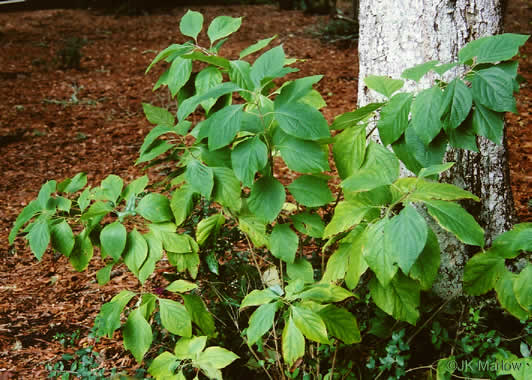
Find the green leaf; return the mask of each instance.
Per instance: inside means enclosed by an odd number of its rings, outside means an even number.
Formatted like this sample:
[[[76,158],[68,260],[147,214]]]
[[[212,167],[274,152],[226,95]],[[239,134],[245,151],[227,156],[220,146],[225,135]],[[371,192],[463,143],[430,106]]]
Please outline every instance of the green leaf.
[[[166,287],[166,290],[171,292],[178,293],[183,293],[197,288],[198,286],[195,284],[191,282],[184,280],[179,280],[173,281],[171,284]]]
[[[384,145],[390,144],[396,141],[403,133],[408,125],[408,118],[412,101],[412,94],[406,93],[400,93],[393,96],[389,102],[381,108],[381,116],[377,124],[379,135]]]
[[[442,121],[447,127],[447,129],[455,129],[465,120],[469,113],[472,105],[472,99],[471,90],[465,85],[463,81],[458,78],[456,78],[448,84],[444,91],[444,96],[439,113]]]
[[[90,238],[87,236],[89,231],[85,230],[80,234],[75,237],[75,244],[73,249],[69,257],[69,260],[74,269],[80,272],[87,268],[88,264],[93,256],[93,247]]]
[[[270,238],[270,248],[272,255],[288,263],[293,263],[295,258],[296,253],[298,248],[298,237],[296,233],[291,230],[288,224],[277,224],[273,229]]]
[[[68,257],[72,251],[75,243],[74,235],[71,228],[68,223],[64,219],[62,221],[52,226],[51,231],[50,229],[52,247],[59,252],[64,255]]]
[[[185,307],[189,314],[192,320],[201,330],[203,335],[213,336],[216,331],[214,320],[211,314],[203,301],[199,296],[191,294],[181,294],[184,301]]]
[[[456,371],[457,367],[456,362],[457,364],[455,357],[451,356],[452,357],[441,359],[438,361],[436,373],[436,380],[449,380],[452,378],[452,374]]]
[[[157,356],[150,365],[148,369],[148,373],[157,379],[171,379],[179,363],[178,358],[174,355],[169,352],[165,351]],[[179,380],[179,378],[175,379]]]
[[[394,256],[394,260],[405,274],[407,275],[426,245],[428,230],[427,224],[424,218],[410,205],[406,205],[400,213],[392,218],[386,225],[384,229],[384,240],[385,250]]]
[[[189,185],[185,184],[180,187],[181,188],[175,190],[172,196],[170,203],[170,207],[174,217],[176,226],[181,225],[187,218],[191,213],[194,206],[194,192]]]
[[[408,200],[414,202],[431,200],[434,199],[452,201],[450,200],[471,199],[475,201],[481,200],[473,194],[454,185],[450,184],[436,182],[419,179],[409,178],[402,178],[395,183],[396,187],[406,194],[408,193]]]
[[[472,257],[467,263],[464,270],[463,285],[465,291],[469,294],[477,296],[486,293],[494,288],[496,284],[504,273],[506,271],[504,258],[497,255],[495,252],[489,250],[484,253],[480,253]]]
[[[203,53],[198,51],[193,52],[182,56],[182,58],[192,61],[198,61],[210,64],[211,65],[218,66],[224,69],[229,69],[229,61],[226,59],[219,56],[213,55],[207,55]]]
[[[155,268],[156,263],[161,259],[163,254],[163,250],[162,243],[160,239],[156,237],[154,233],[151,231],[143,235],[143,236],[147,243],[148,247],[148,255],[146,259],[140,269],[138,277],[140,283],[143,284],[148,277],[152,274]]]
[[[275,146],[279,151],[289,169],[302,173],[320,173],[324,171],[330,170],[328,162],[328,153],[316,142],[302,140],[291,136],[285,133],[279,128],[277,128],[274,133],[273,137]]]
[[[324,117],[319,111],[308,105],[300,103],[285,103],[275,108],[275,118],[279,124],[279,127],[286,133],[294,137],[306,140],[317,140],[331,137],[330,136],[329,129],[326,121]]]
[[[419,172],[417,176],[421,178],[428,177],[438,175],[443,172],[446,171],[452,167],[455,163],[453,162],[448,162],[448,163],[432,165],[426,168],[422,168]]]
[[[142,163],[147,162],[163,154],[175,146],[163,140],[156,140],[153,144],[148,147],[144,145],[140,148],[146,147],[146,151],[141,151],[139,158],[135,161],[135,165]],[[168,127],[163,127],[160,129],[156,127],[152,130],[155,134],[171,132],[166,128]]]
[[[373,209],[374,207],[363,202],[355,200],[356,201],[340,201],[335,208],[334,215],[330,222],[326,227],[324,232],[323,237],[326,238],[345,231],[351,227],[360,223],[369,211]]]
[[[513,290],[517,300],[521,307],[526,310],[530,313],[532,312],[532,265],[529,263],[519,274],[513,281]]]
[[[13,244],[19,230],[25,224],[41,210],[40,205],[37,200],[32,200],[21,212],[17,217],[15,222],[9,234],[8,241],[10,245]]]
[[[197,224],[196,231],[196,240],[199,245],[203,245],[211,235],[216,236],[221,227],[225,222],[225,217],[221,214],[216,214],[204,219],[203,219]]]
[[[112,270],[113,264],[111,263],[100,269],[96,274],[98,285],[102,286],[106,284],[110,281],[111,272]]]
[[[43,210],[47,208],[49,200],[51,199],[51,194],[55,192],[56,190],[56,186],[57,184],[55,180],[51,180],[42,185],[37,198],[37,201]]]
[[[192,337],[192,327],[190,315],[182,304],[172,300],[159,298],[160,315],[162,326],[173,334],[186,337]]]
[[[93,189],[93,199],[101,201],[110,201],[115,203],[119,197],[122,191],[123,187],[123,180],[119,177],[115,175],[108,175],[101,183],[100,187]]]
[[[138,363],[140,363],[151,345],[152,341],[152,332],[150,324],[143,317],[140,309],[136,309],[130,313],[123,330],[124,343],[124,347],[132,353]]]
[[[314,238],[320,238],[323,236],[324,228],[324,224],[321,218],[318,214],[311,214],[307,212],[302,212],[302,213],[291,215],[291,219],[294,226],[296,230],[302,234],[304,234]]]
[[[97,326],[97,332],[98,336],[107,336],[108,338],[112,338],[113,332],[120,327],[120,316],[124,308],[135,295],[132,291],[123,290],[111,299],[111,301],[106,303],[102,306],[95,323]]]
[[[336,117],[330,129],[335,130],[341,130],[347,128],[353,127],[370,116],[375,111],[385,104],[383,103],[371,103],[367,105],[357,109],[355,111],[342,114]]]
[[[284,327],[282,335],[282,346],[283,358],[285,362],[287,362],[290,367],[298,359],[304,355],[305,351],[305,343],[304,336],[294,323],[292,316],[290,316]]]
[[[376,223],[368,227],[366,231],[366,244],[363,251],[364,258],[368,265],[375,273],[380,284],[384,287],[388,287],[390,282],[397,272],[396,260],[394,251],[389,251],[388,244],[385,244],[385,232],[387,224],[391,222],[387,219],[381,219]]]
[[[422,290],[427,290],[431,289],[433,283],[437,276],[440,265],[440,250],[439,243],[436,236],[433,231],[429,228],[426,244],[423,250],[410,270],[409,276],[414,279],[419,281]]]
[[[215,201],[226,207],[235,211],[239,211],[242,204],[240,183],[231,169],[223,167],[213,167],[214,181],[213,197]]]
[[[300,100],[312,90],[312,86],[316,83],[322,79],[323,75],[316,75],[297,79],[288,83],[287,85],[283,86],[279,95],[275,99],[275,108],[279,108],[283,104],[298,102]]]
[[[165,83],[168,87],[171,93],[172,97],[175,97],[181,88],[186,84],[190,77],[192,70],[192,64],[191,60],[179,57],[178,57],[173,60],[169,69],[167,79],[166,77]]]
[[[347,271],[345,277],[346,286],[350,289],[354,289],[358,284],[362,276],[368,268],[368,265],[363,255],[363,245],[366,244],[366,235],[361,228],[352,231],[346,238],[342,239],[342,243],[345,239],[349,239],[349,244],[340,244],[340,248],[342,248],[346,245],[348,245],[347,249],[349,256]],[[352,234],[354,238],[350,238]]]
[[[351,292],[339,286],[333,284],[323,283],[318,283],[311,286],[306,290],[300,293],[297,297],[303,300],[308,300],[315,301],[321,303],[340,302],[350,297],[355,296]]]
[[[124,261],[129,270],[138,277],[139,270],[147,256],[148,250],[147,242],[141,234],[135,229],[127,235],[126,249],[123,258]]]
[[[272,222],[280,212],[285,201],[285,191],[283,185],[276,179],[272,177],[262,177],[252,185],[248,202],[249,210],[257,216],[267,221]]]
[[[212,88],[204,94],[199,94],[189,98],[183,101],[179,106],[177,115],[179,120],[182,121],[186,119],[201,103],[207,100],[212,98],[216,99],[224,95],[234,92],[240,91],[243,89],[234,83],[230,82],[225,82],[227,83],[222,83],[217,86]]]
[[[432,60],[427,62],[416,65],[410,68],[404,70],[401,75],[402,78],[413,80],[416,82],[419,82],[421,78],[429,72],[440,63],[436,60]]]
[[[187,168],[185,172],[185,177],[188,183],[193,191],[201,194],[206,198],[210,198],[211,194],[214,184],[214,176],[212,168],[206,166],[197,160],[193,159],[188,163]]]
[[[92,218],[102,217],[104,216],[113,210],[113,209],[107,202],[103,202],[99,201],[94,203],[90,207],[86,212],[82,214],[81,219],[81,221],[87,221]]]
[[[332,193],[327,184],[327,180],[313,176],[307,175],[303,175],[294,180],[288,187],[289,191],[300,204],[309,207],[317,207],[325,205],[333,201],[334,199]]]
[[[250,214],[243,214],[245,215],[240,215],[238,221],[240,230],[247,235],[248,235],[252,242],[255,247],[258,248],[262,247],[268,244],[268,238],[266,234],[266,229],[265,222],[260,218]]]
[[[251,91],[255,88],[251,78],[251,66],[248,62],[244,61],[237,60],[230,62],[229,76],[230,80],[238,85],[244,89]],[[242,91],[240,93],[242,97],[248,101],[252,101],[251,96],[249,93]]]
[[[200,336],[198,337],[194,336],[190,338],[184,337],[179,339],[174,348],[174,352],[177,358],[182,360],[187,359],[194,359],[200,352],[204,350],[208,337],[206,336]]]
[[[448,71],[452,69],[458,65],[457,61],[453,63],[440,64],[440,65],[434,67],[433,70],[435,72],[439,75],[442,76]]]
[[[525,43],[530,36],[509,33],[505,34],[484,37],[473,41],[467,44],[459,51],[458,55],[460,63],[464,63],[476,57],[476,63],[488,63],[508,60],[512,58],[518,53],[519,47],[525,44]]]
[[[451,232],[456,235],[459,240],[466,244],[475,245],[482,247],[484,246],[484,231],[471,215],[459,205],[455,203],[437,200],[425,201],[429,214],[446,230]]]
[[[196,77],[195,82],[196,94],[201,95],[207,93],[208,91],[222,83],[223,79],[221,72],[215,67],[210,66],[200,71]],[[207,114],[210,110],[218,100],[214,98],[210,98],[200,103]]]
[[[418,317],[419,319],[420,290],[417,282],[405,276],[400,271],[391,281],[388,286],[384,286],[374,278],[370,279],[369,286],[371,296],[376,305],[385,312],[398,320],[405,321],[415,326]]]
[[[515,293],[514,292],[514,285],[517,276],[506,269],[502,273],[500,277],[495,286],[495,290],[497,294],[497,298],[503,308],[507,310],[512,315],[520,320],[527,320],[531,315],[530,311],[525,310],[519,303]]]
[[[161,51],[154,59],[146,69],[145,73],[148,73],[153,66],[160,61],[167,58],[171,56],[174,58],[181,56],[190,52],[194,49],[193,45],[186,44],[184,45],[173,44]]]
[[[100,234],[100,240],[103,252],[107,255],[111,256],[115,260],[113,261],[118,261],[122,254],[126,245],[127,233],[126,229],[123,224],[117,221],[108,225],[104,227]]]
[[[327,329],[325,324],[320,315],[310,310],[300,307],[292,305],[290,308],[293,320],[296,326],[307,339],[315,341],[319,343],[329,344],[330,343],[327,336]]]
[[[394,154],[381,145],[373,141],[370,142],[366,151],[366,157],[364,162],[360,169],[355,170],[353,174],[344,180],[341,184],[344,191],[368,191],[384,185],[388,185],[394,182],[399,176],[399,161]]]
[[[474,130],[476,134],[487,138],[496,144],[500,145],[502,142],[504,127],[504,119],[503,114],[497,113],[479,104],[475,104],[475,110],[473,111],[472,124]]]
[[[251,79],[255,86],[255,87],[259,87],[263,79],[268,78],[272,78],[276,77],[278,73],[282,70],[285,62],[285,54],[283,50],[282,44],[267,51],[259,57],[256,60],[251,67],[250,73]]]
[[[329,304],[326,307],[319,311],[319,315],[325,323],[329,334],[341,340],[346,344],[352,344],[361,342],[361,337],[356,318],[351,313],[345,309]]]
[[[250,346],[254,344],[267,332],[272,328],[274,320],[275,314],[278,308],[278,303],[268,303],[261,306],[255,310],[251,316],[249,321],[249,325],[247,329],[247,335],[248,339],[247,344]]]
[[[240,129],[243,110],[243,105],[231,105],[225,107],[211,116],[207,122],[209,126],[208,129],[208,145],[210,151],[219,149],[230,144],[233,140]]]
[[[31,250],[37,259],[40,261],[50,242],[50,230],[48,220],[41,219],[34,223],[27,237]]]
[[[162,126],[173,127],[175,122],[175,117],[166,109],[154,106],[147,103],[142,103],[143,110],[149,122],[156,125]]]
[[[385,76],[380,76],[370,75],[363,79],[367,87],[389,98],[394,93],[398,90],[402,88],[404,84],[404,80],[395,79]]]
[[[182,17],[179,25],[181,33],[186,36],[192,37],[195,40],[197,40],[197,35],[201,32],[203,25],[203,16],[201,13],[189,10],[188,10],[186,14]]]
[[[293,280],[300,279],[307,283],[314,283],[314,272],[311,263],[306,260],[302,258],[296,258],[293,263],[287,263],[286,270],[289,277]]]
[[[438,86],[432,86],[434,87],[422,91],[417,95],[412,104],[411,113],[412,111],[412,127],[415,131],[417,136],[427,145],[438,135],[442,128],[442,124],[439,116],[439,111],[444,98],[443,94]]]
[[[245,296],[240,306],[240,310],[246,307],[263,305],[268,303],[279,298],[279,295],[275,293],[269,289],[259,290],[255,289]]]
[[[508,111],[516,113],[517,112],[515,99],[513,95],[513,78],[503,70],[497,67],[492,67],[475,72],[472,82],[473,97],[476,103],[483,105],[493,111],[502,112]]]
[[[200,366],[204,363],[217,369],[224,368],[230,364],[235,360],[239,358],[239,356],[230,351],[220,347],[209,347],[203,351],[200,355],[198,362]]]
[[[364,124],[356,127],[346,129],[334,137],[333,150],[334,159],[338,173],[343,180],[353,174],[358,169],[362,166],[366,151],[366,137]]]
[[[277,35],[275,35],[275,36],[257,41],[257,42],[242,50],[239,55],[239,59],[243,59],[243,58],[260,50],[267,46],[271,41],[277,37]]]
[[[513,258],[517,256],[520,251],[532,251],[532,223],[521,223],[513,226],[512,230],[506,232],[498,236],[493,243],[493,248],[497,248],[498,251],[503,251],[505,254],[505,258]]]
[[[211,23],[208,28],[207,34],[212,45],[215,41],[228,36],[233,33],[237,31],[241,26],[242,18],[235,18],[227,16],[217,16]]]
[[[268,149],[258,136],[253,137],[235,146],[231,154],[231,160],[233,169],[237,177],[244,185],[249,187],[252,185],[256,172],[263,169],[266,165],[268,161]]]
[[[69,193],[74,193],[80,190],[87,185],[87,177],[86,173],[81,172],[77,174],[72,178],[67,181],[64,181],[66,186],[63,188],[59,183],[57,190],[62,192]]]

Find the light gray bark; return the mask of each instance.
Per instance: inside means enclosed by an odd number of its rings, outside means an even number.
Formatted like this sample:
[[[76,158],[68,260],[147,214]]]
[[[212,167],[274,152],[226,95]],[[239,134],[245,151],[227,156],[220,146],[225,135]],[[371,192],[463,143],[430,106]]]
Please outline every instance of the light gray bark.
[[[461,0],[453,1],[431,0],[361,0],[359,17],[360,23],[359,46],[359,77],[358,100],[359,106],[379,100],[379,95],[365,87],[363,80],[367,75],[385,75],[398,78],[404,69],[427,61],[436,59],[443,63],[455,61],[460,48],[470,41],[488,35],[502,32],[501,0]],[[446,156],[446,161],[455,161],[456,165],[445,176],[444,181],[453,183],[474,193],[482,199],[479,205],[465,205],[485,229],[488,245],[494,236],[509,229],[515,221],[514,205],[509,180],[509,174],[505,144],[498,146],[481,137],[478,142],[480,153],[450,150]],[[437,232],[442,250],[442,264],[439,278],[434,287],[435,292],[446,299],[461,293],[461,279],[465,262],[472,253],[452,236],[438,228]],[[428,75],[419,85],[409,80],[404,90],[419,90],[430,86],[435,78]],[[457,68],[452,72],[447,73],[447,78],[460,73],[461,68]]]

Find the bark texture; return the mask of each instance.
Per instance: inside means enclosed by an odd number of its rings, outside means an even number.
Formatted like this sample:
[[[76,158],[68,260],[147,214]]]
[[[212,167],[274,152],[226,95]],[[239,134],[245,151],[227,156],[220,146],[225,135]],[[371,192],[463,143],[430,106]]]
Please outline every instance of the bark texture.
[[[387,75],[398,79],[404,69],[427,61],[436,59],[443,63],[455,61],[460,48],[470,41],[484,36],[502,33],[502,5],[500,0],[461,0],[453,1],[431,0],[360,0],[359,75],[358,102],[360,106],[380,99],[379,95],[365,87],[363,80],[367,75]],[[491,243],[493,237],[509,229],[516,220],[510,184],[505,142],[498,146],[483,138],[478,139],[480,153],[449,149],[445,160],[457,162],[452,170],[447,173],[443,181],[453,183],[474,193],[482,199],[480,204],[469,204],[465,205],[486,231],[487,244]],[[439,238],[442,251],[442,264],[439,278],[434,287],[436,293],[446,299],[462,293],[461,279],[465,263],[472,252],[453,236],[432,225]],[[419,90],[431,86],[435,77],[428,76],[418,84],[408,80],[404,90]],[[446,79],[460,73],[461,67],[446,74]]]

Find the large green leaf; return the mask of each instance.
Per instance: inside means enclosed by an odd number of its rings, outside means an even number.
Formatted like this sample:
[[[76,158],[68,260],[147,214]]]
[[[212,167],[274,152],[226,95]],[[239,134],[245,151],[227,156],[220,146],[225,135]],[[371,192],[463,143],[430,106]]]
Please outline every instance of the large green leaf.
[[[395,155],[380,144],[373,142],[370,142],[366,151],[366,158],[361,168],[354,171],[354,173],[343,181],[341,185],[344,191],[367,191],[384,185],[388,185],[394,182],[399,177],[399,161]]]
[[[167,109],[154,106],[150,104],[146,103],[142,103],[143,110],[148,121],[153,124],[160,126],[172,127],[174,126],[175,118]]]
[[[216,330],[214,320],[211,314],[203,301],[199,296],[192,294],[181,294],[184,301],[185,307],[189,314],[192,320],[201,330],[203,335],[213,336]]]
[[[240,52],[239,57],[241,59],[262,49],[268,45],[271,41],[277,37],[277,35],[275,35],[275,36],[257,41],[256,43],[251,45],[244,49]]]
[[[286,363],[290,366],[298,359],[304,355],[305,351],[305,341],[303,335],[294,322],[292,316],[289,316],[288,320],[285,325],[282,335],[282,344],[283,358]]]
[[[74,269],[80,272],[86,269],[89,263],[93,256],[93,246],[90,239],[88,235],[88,230],[84,230],[83,232],[75,237],[75,242],[74,247],[69,257],[70,264],[74,267]]]
[[[59,252],[64,255],[68,257],[72,251],[75,243],[74,235],[71,228],[66,220],[62,220],[62,221],[52,226],[50,230],[52,247]]]
[[[235,18],[227,16],[217,16],[211,23],[208,28],[207,34],[212,45],[216,40],[226,37],[235,32],[241,27],[242,18]]]
[[[532,264],[529,263],[519,274],[513,281],[513,289],[517,300],[523,309],[527,310],[530,313],[532,313]]]
[[[520,251],[532,251],[532,223],[521,223],[516,225],[510,230],[498,236],[493,243],[493,247],[500,251],[504,252],[506,258],[513,258],[517,256]]]
[[[184,280],[180,279],[175,281],[174,281],[169,285],[165,289],[172,292],[183,293],[195,289],[199,286],[191,282]]]
[[[214,176],[212,168],[206,166],[197,160],[191,160],[188,164],[185,173],[185,177],[188,183],[194,191],[199,193],[206,198],[210,198],[211,193],[214,185]]]
[[[163,254],[163,249],[161,240],[151,231],[143,235],[147,243],[148,247],[148,255],[146,259],[140,269],[138,277],[140,283],[143,284],[150,275],[154,272],[156,263],[162,258]]]
[[[383,287],[387,287],[396,274],[398,268],[396,264],[395,252],[389,250],[388,244],[385,244],[385,230],[388,223],[390,223],[389,219],[381,219],[376,223],[368,227],[366,233],[366,243],[363,252],[364,258],[368,265],[375,273],[379,282]]]
[[[439,243],[436,236],[430,228],[428,230],[428,235],[426,244],[423,250],[410,270],[409,276],[414,279],[419,281],[422,290],[429,290],[437,276],[440,265],[440,250]]]
[[[351,292],[339,286],[333,284],[325,283],[318,283],[314,284],[305,290],[300,293],[297,297],[303,300],[308,300],[315,301],[321,303],[341,302],[346,299],[355,296]]]
[[[340,115],[335,118],[330,128],[333,130],[341,130],[347,128],[353,127],[359,123],[367,118],[383,105],[385,103],[371,103],[367,105],[357,109],[352,112],[348,112]]]
[[[465,120],[469,113],[472,105],[472,99],[471,91],[460,78],[456,78],[447,85],[444,92],[444,96],[439,113],[442,120],[447,128],[448,129],[455,129]]]
[[[300,100],[312,90],[312,86],[320,80],[324,76],[320,75],[314,75],[316,76],[311,76],[297,79],[293,81],[282,87],[280,94],[275,98],[275,107],[277,108],[283,104],[296,102]]]
[[[133,292],[124,290],[112,298],[110,302],[103,304],[95,322],[95,326],[97,326],[97,332],[98,336],[106,336],[111,339],[114,331],[120,327],[120,316],[124,308],[135,295]]]
[[[274,256],[288,263],[293,263],[295,258],[296,253],[298,248],[298,237],[296,233],[290,229],[289,224],[277,224],[273,229],[269,240],[270,244],[270,249],[273,255]]]
[[[266,227],[265,223],[263,219],[254,215],[248,213],[249,214],[240,215],[238,221],[240,230],[247,235],[248,235],[252,242],[255,247],[258,248],[262,247],[268,244],[268,238],[266,232]]]
[[[509,111],[512,112],[517,112],[515,99],[513,95],[513,78],[503,70],[497,67],[491,67],[476,72],[472,82],[473,96],[476,103],[481,104],[494,111],[501,112]]]
[[[471,199],[475,201],[479,201],[479,198],[473,194],[454,185],[450,184],[436,182],[415,178],[402,178],[395,182],[394,187],[399,190],[408,195],[408,200],[414,202],[431,200],[431,199],[452,201],[450,200]]]
[[[172,300],[159,298],[160,315],[162,326],[171,333],[176,335],[188,337],[192,336],[192,327],[190,315],[182,304]]]
[[[425,75],[429,72],[440,63],[436,60],[432,60],[427,62],[416,65],[410,68],[405,69],[401,74],[402,78],[413,80],[417,82]]]
[[[330,170],[328,162],[328,154],[318,143],[311,141],[307,141],[293,137],[285,133],[280,128],[276,128],[274,135],[274,145],[279,151],[289,169],[302,173],[319,173],[325,171]]]
[[[46,183],[42,185],[37,197],[37,201],[42,209],[47,209],[48,205],[48,201],[49,202],[51,198],[51,194],[55,192],[56,191],[57,183],[55,180],[51,180],[46,182]]]
[[[191,213],[194,205],[194,192],[189,185],[185,184],[180,187],[181,188],[175,190],[172,196],[170,203],[170,207],[172,212],[175,219],[175,224],[178,226],[182,224]]]
[[[329,334],[341,340],[346,344],[352,344],[361,342],[361,337],[356,318],[351,313],[345,309],[329,304],[326,307],[319,311],[319,315],[325,323]]]
[[[50,232],[49,221],[45,219],[40,219],[33,224],[31,229],[27,236],[31,250],[34,254],[36,258],[40,261],[50,242],[51,237]]]
[[[202,102],[212,98],[216,99],[223,95],[242,90],[242,88],[236,84],[231,82],[220,83],[218,86],[212,88],[205,93],[196,95],[183,101],[179,106],[177,115],[179,120],[182,121],[186,119]]]
[[[364,232],[362,227],[359,227],[352,231],[346,238],[342,239],[342,242],[341,246],[347,245],[346,249],[348,250],[349,254],[348,258],[349,260],[345,280],[346,284],[349,289],[354,289],[358,284],[362,276],[368,268],[368,265],[363,255],[363,247],[366,242],[366,235]]]
[[[86,212],[82,214],[81,219],[83,221],[87,221],[92,218],[95,218],[102,217],[107,214],[113,210],[113,208],[109,203],[105,202],[98,201],[98,202],[93,203]]]
[[[477,135],[483,136],[494,142],[496,144],[501,145],[504,131],[504,121],[503,114],[495,112],[479,104],[475,104],[475,109],[472,118],[472,125],[474,130]]]
[[[266,165],[268,161],[268,150],[266,146],[258,136],[254,137],[236,145],[231,154],[231,159],[233,170],[238,178],[244,185],[249,187],[252,185],[256,172],[263,169]]]
[[[221,83],[222,83],[223,79],[221,72],[215,67],[210,66],[200,71],[196,77],[195,81],[196,95],[200,95],[204,94]],[[200,103],[207,114],[215,104],[217,99],[211,98]]]
[[[366,138],[364,124],[356,127],[346,129],[334,137],[333,150],[333,155],[338,173],[343,180],[353,174],[356,170],[360,168],[364,160],[366,149]]]
[[[198,365],[206,364],[215,368],[218,369],[224,368],[230,364],[235,360],[239,358],[239,356],[228,350],[221,347],[209,347],[200,354],[198,361]]]
[[[279,298],[279,295],[275,293],[269,289],[259,290],[255,289],[245,296],[241,303],[240,310],[246,307],[263,305]]]
[[[420,290],[417,282],[405,276],[400,271],[386,287],[374,278],[370,279],[369,287],[371,296],[376,305],[388,314],[399,320],[405,321],[415,326],[418,317],[419,319]]]
[[[296,326],[307,339],[315,341],[319,343],[330,344],[327,335],[327,329],[325,324],[320,315],[308,309],[301,307],[292,305],[290,308],[293,320]]]
[[[247,344],[251,346],[257,342],[262,336],[272,328],[274,321],[275,314],[278,308],[277,302],[262,305],[254,311],[250,318],[249,323],[247,330],[247,335],[248,339]]]
[[[412,111],[412,127],[415,131],[417,136],[427,145],[438,135],[442,128],[442,124],[439,115],[439,111],[444,98],[442,92],[438,86],[432,86],[434,87],[422,91],[418,94],[412,104],[411,113]]]
[[[240,183],[232,170],[225,167],[213,167],[214,181],[213,197],[215,201],[226,207],[235,211],[240,210],[242,204]]]
[[[210,117],[207,122],[209,123],[208,142],[209,150],[214,150],[219,149],[230,144],[240,129],[243,110],[243,105],[230,105],[217,112]]]
[[[309,175],[305,175],[297,178],[288,186],[289,191],[300,204],[309,207],[317,207],[325,205],[333,201],[334,199],[332,193],[327,184],[328,180]]]
[[[119,222],[117,221],[104,227],[100,234],[100,239],[102,250],[105,254],[111,256],[116,262],[120,258],[124,249],[126,245],[127,233],[126,228]]]
[[[385,76],[380,76],[370,75],[364,78],[364,82],[368,88],[375,90],[379,93],[384,95],[389,98],[395,92],[403,87],[405,81],[398,79],[393,79],[389,77]]]
[[[230,62],[229,76],[230,80],[238,85],[244,89],[251,91],[255,88],[251,78],[251,65],[245,61],[237,60]],[[243,98],[251,102],[251,96],[248,92],[242,91],[240,93]]]
[[[368,212],[373,208],[371,205],[358,201],[340,201],[335,208],[333,217],[330,222],[326,227],[323,236],[325,238],[329,237],[344,231],[355,225],[360,223]]]
[[[181,88],[186,84],[190,77],[192,70],[192,61],[188,59],[178,57],[173,60],[169,69],[167,79],[166,77],[165,83],[168,87],[171,93],[172,97],[175,97]]]
[[[146,241],[142,235],[135,229],[128,234],[127,238],[126,249],[124,254],[123,259],[129,270],[133,273],[138,277],[139,270],[147,256],[148,250],[148,246]]]
[[[145,73],[149,72],[152,67],[158,62],[171,56],[175,58],[181,56],[190,52],[194,49],[193,45],[187,44],[181,45],[177,44],[173,44],[163,50],[157,55],[146,69]]]
[[[276,76],[283,68],[285,60],[285,54],[281,44],[267,51],[258,58],[253,64],[250,71],[250,75],[253,82],[256,87],[260,87],[261,81],[265,78],[272,78]]]
[[[66,180],[57,185],[57,191],[68,193],[74,193],[80,190],[87,185],[87,174],[82,172],[81,172],[77,174],[72,178]]]
[[[464,63],[476,57],[476,63],[486,63],[510,60],[518,53],[519,47],[523,45],[529,37],[528,35],[523,35],[507,33],[499,35],[484,37],[473,41],[464,46],[459,52],[458,55],[460,63]]]
[[[504,258],[499,256],[495,252],[487,250],[486,253],[480,253],[472,257],[465,266],[463,279],[464,283],[464,290],[471,295],[477,296],[486,293],[494,288],[496,284],[504,273],[506,271]]]
[[[512,315],[520,320],[527,320],[531,315],[530,311],[525,310],[519,303],[514,290],[514,284],[518,276],[506,269],[502,272],[501,276],[495,286],[495,290],[499,301],[502,307],[508,311]]]
[[[272,177],[262,177],[252,185],[248,202],[249,210],[257,216],[267,221],[272,222],[277,216],[281,210],[286,198],[284,187],[278,180]]]
[[[300,103],[285,103],[275,107],[275,118],[279,124],[279,127],[286,133],[294,137],[306,140],[317,140],[330,137],[329,129],[326,121],[324,117],[319,111],[308,105]]]
[[[138,363],[140,363],[151,345],[152,341],[152,332],[150,324],[145,320],[140,309],[136,309],[129,314],[128,319],[123,329],[124,347],[132,353]]]
[[[308,236],[316,238],[320,238],[323,236],[324,228],[324,224],[319,214],[311,214],[307,212],[302,212],[304,213],[295,214],[291,216],[292,223],[297,231]]]
[[[203,245],[211,235],[216,236],[221,226],[224,224],[225,220],[224,216],[221,214],[216,214],[204,219],[203,219],[197,224],[196,231],[196,240],[199,245]]]
[[[158,355],[151,363],[148,369],[148,373],[156,379],[171,379],[174,375],[175,369],[179,366],[179,361],[177,357],[169,352],[165,351]],[[181,380],[178,376],[175,380]]]
[[[9,234],[8,239],[9,245],[13,244],[17,234],[21,227],[25,224],[41,210],[41,206],[37,200],[32,200],[21,212],[17,217],[15,222]]]
[[[180,31],[183,35],[191,37],[196,40],[198,35],[201,31],[203,26],[203,16],[201,13],[189,10],[185,14],[181,19],[179,27]]]
[[[136,210],[141,216],[150,221],[156,223],[160,223],[173,220],[173,215],[170,207],[170,203],[167,197],[161,194],[155,193],[150,193],[141,199],[136,208]]]
[[[307,283],[314,283],[314,276],[312,264],[306,260],[302,258],[296,258],[293,263],[287,263],[286,269],[289,278],[293,280],[300,279]]]
[[[484,245],[484,231],[471,215],[456,203],[437,200],[425,201],[429,214],[446,230],[451,232],[456,235],[459,240],[466,244],[475,245],[483,247]]]
[[[396,141],[404,132],[408,125],[409,114],[412,101],[412,94],[408,93],[400,93],[393,96],[387,104],[382,107],[380,118],[377,124],[379,135],[384,145],[390,144]]]
[[[200,352],[204,350],[208,337],[206,336],[194,336],[190,338],[184,337],[179,339],[174,348],[174,352],[177,358],[182,360],[185,359],[194,359]]]
[[[427,223],[423,217],[410,205],[406,205],[400,213],[392,218],[386,225],[384,229],[384,242],[385,250],[393,255],[395,261],[405,274],[409,273],[411,268],[418,258],[426,244],[428,231]]]

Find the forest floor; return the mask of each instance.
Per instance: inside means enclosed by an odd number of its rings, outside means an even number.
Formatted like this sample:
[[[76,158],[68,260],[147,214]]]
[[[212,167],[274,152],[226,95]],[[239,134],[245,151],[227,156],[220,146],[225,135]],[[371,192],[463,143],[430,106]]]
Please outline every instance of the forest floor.
[[[46,378],[45,365],[58,359],[66,350],[54,337],[58,333],[82,331],[80,346],[88,344],[85,338],[102,303],[126,286],[137,287],[135,280],[126,274],[116,276],[105,287],[99,287],[95,280],[96,266],[82,273],[75,273],[64,258],[48,253],[38,263],[21,238],[9,247],[7,236],[18,213],[36,196],[41,184],[50,179],[60,180],[80,172],[88,173],[90,184],[96,185],[108,174],[117,174],[127,182],[143,174],[142,168],[133,166],[144,137],[151,128],[142,111],[141,103],[145,102],[160,106],[168,106],[172,103],[164,90],[151,92],[161,70],[152,70],[147,76],[143,72],[157,52],[172,43],[183,42],[179,34],[178,21],[186,10],[179,8],[168,12],[134,16],[120,16],[87,10],[51,10],[30,12],[0,13],[0,193],[2,197],[0,204],[0,378]],[[275,6],[194,7],[204,14],[207,21],[219,15],[244,16],[243,25],[222,51],[227,57],[236,58],[239,51],[257,40],[277,34],[288,56],[305,59],[297,64],[300,76],[324,74],[317,87],[329,106],[323,111],[329,122],[338,114],[355,109],[358,68],[356,44],[327,44],[315,33],[328,22],[328,16],[308,15],[298,11],[279,12]],[[520,63],[521,74],[528,80],[518,95],[518,115],[508,115],[508,144],[513,192],[517,211],[521,221],[532,221],[532,211],[528,203],[532,196],[532,136],[530,129],[532,98],[532,46],[530,42],[525,46]],[[120,343],[101,340],[96,349],[117,368],[135,368],[136,364],[123,350]],[[60,52],[73,37],[83,44],[80,69],[60,69]],[[508,11],[507,30],[530,34],[527,13],[521,11],[526,1],[515,1]],[[157,179],[157,172],[148,172],[152,181]]]

